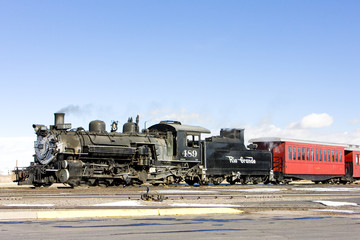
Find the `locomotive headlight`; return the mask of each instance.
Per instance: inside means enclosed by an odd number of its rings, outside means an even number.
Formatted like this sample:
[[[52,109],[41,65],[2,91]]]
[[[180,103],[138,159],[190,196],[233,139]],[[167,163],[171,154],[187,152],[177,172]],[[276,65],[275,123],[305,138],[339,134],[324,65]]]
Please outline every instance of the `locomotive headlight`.
[[[37,161],[41,164],[46,165],[52,161],[55,157],[57,151],[56,150],[56,141],[55,137],[51,134],[49,134],[45,136],[39,135],[38,134],[37,139],[34,143],[35,153]]]

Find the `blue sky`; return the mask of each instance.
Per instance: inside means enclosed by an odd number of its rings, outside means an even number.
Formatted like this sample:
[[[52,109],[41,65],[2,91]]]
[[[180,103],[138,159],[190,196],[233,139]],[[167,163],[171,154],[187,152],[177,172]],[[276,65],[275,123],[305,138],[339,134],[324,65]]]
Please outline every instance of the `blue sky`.
[[[326,141],[360,143],[360,114],[358,108],[359,99],[360,57],[360,1],[354,1],[211,1],[79,1],[11,1],[1,0],[0,5],[0,98],[2,108],[0,144],[0,161],[19,159],[23,162],[31,159],[34,136],[32,123],[53,124],[53,112],[66,110],[66,122],[71,122],[74,127],[82,126],[86,128],[90,120],[101,119],[110,125],[111,120],[126,121],[128,117],[140,114],[141,124],[151,125],[162,119],[178,119],[187,124],[201,125],[210,129],[216,135],[221,127],[233,127],[246,128],[248,138],[273,135]],[[21,140],[26,147],[17,149],[15,143]]]

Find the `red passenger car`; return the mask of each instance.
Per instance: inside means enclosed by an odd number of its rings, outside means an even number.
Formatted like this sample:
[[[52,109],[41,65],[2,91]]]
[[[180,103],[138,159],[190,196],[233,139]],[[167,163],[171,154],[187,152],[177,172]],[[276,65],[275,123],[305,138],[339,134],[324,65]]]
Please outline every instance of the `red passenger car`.
[[[353,180],[352,175],[360,177],[360,165],[359,161],[360,155],[360,148],[358,153],[349,149],[349,145],[343,144],[330,143],[280,138],[256,138],[249,141],[258,145],[258,149],[271,151],[273,155],[273,160],[272,164],[275,178],[280,182],[287,182],[300,179],[311,180],[315,182],[347,182]]]

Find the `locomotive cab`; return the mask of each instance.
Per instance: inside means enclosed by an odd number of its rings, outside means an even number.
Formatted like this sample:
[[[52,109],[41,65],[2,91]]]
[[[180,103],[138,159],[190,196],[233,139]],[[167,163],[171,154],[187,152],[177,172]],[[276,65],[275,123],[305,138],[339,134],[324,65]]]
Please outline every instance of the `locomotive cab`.
[[[168,139],[167,142],[172,144],[172,150],[172,160],[178,161],[193,162],[200,162],[202,158],[201,145],[201,134],[208,134],[211,132],[207,129],[202,127],[194,126],[183,125],[179,122],[173,121],[163,121],[158,124],[154,125],[149,128],[150,132],[157,132],[167,134],[167,136],[171,136],[171,139]]]
[[[158,158],[149,178],[152,179],[151,183],[155,185],[160,183],[171,184],[180,182],[184,176],[187,176],[193,172],[197,167],[201,165],[203,157],[203,153],[201,141],[201,134],[206,133],[211,133],[208,129],[200,127],[194,126],[183,125],[179,122],[175,121],[163,121],[158,124],[154,125],[149,128],[149,133],[157,134],[166,138],[167,157]]]

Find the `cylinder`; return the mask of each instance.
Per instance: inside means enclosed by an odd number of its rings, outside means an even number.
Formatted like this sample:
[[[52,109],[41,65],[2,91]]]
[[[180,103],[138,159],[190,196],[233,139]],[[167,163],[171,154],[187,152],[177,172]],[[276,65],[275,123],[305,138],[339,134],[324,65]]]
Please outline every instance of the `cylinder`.
[[[55,126],[62,125],[64,125],[64,117],[65,113],[54,113],[55,119]]]

